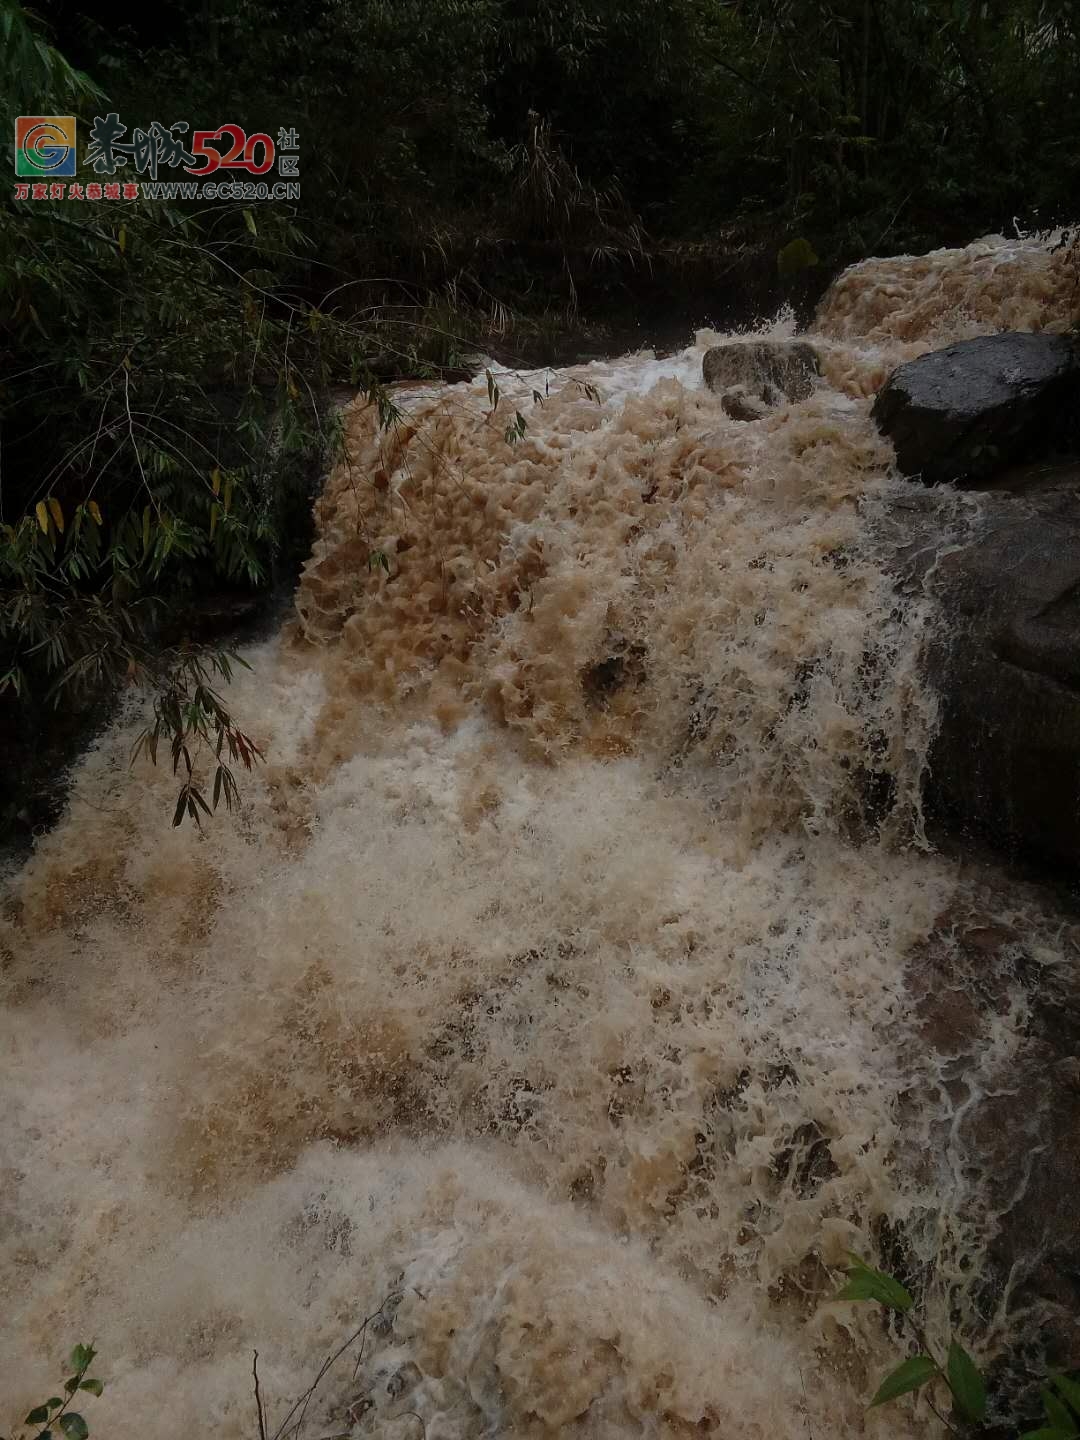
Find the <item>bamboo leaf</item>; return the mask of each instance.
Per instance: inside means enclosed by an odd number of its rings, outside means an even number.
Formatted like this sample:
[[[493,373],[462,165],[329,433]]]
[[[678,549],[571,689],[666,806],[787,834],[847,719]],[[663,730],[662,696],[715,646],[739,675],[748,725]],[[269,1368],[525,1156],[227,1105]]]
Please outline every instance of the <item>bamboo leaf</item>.
[[[1047,1417],[1053,1427],[1062,1430],[1067,1433],[1076,1429],[1076,1424],[1068,1408],[1058,1396],[1049,1389],[1043,1389],[1041,1393]]]
[[[35,514],[40,528],[43,534],[48,534],[49,524],[49,513],[44,501],[39,501],[35,507]]]
[[[65,525],[63,512],[60,503],[56,498],[50,497],[48,501],[48,507],[57,529],[62,534],[64,531]]]
[[[1080,1417],[1080,1383],[1065,1375],[1054,1376],[1052,1383],[1074,1413]]]
[[[906,1360],[884,1379],[870,1404],[869,1408],[873,1408],[920,1388],[939,1373],[937,1365],[929,1356],[919,1355]]]
[[[977,1423],[984,1418],[986,1410],[986,1395],[984,1382],[977,1368],[969,1355],[954,1339],[950,1345],[947,1363],[947,1380],[958,1409],[965,1419]]]
[[[848,1282],[840,1293],[834,1298],[838,1300],[874,1300],[887,1307],[904,1313],[912,1308],[914,1301],[910,1293],[894,1278],[869,1266],[859,1257],[853,1254],[849,1257],[853,1263],[847,1272]]]

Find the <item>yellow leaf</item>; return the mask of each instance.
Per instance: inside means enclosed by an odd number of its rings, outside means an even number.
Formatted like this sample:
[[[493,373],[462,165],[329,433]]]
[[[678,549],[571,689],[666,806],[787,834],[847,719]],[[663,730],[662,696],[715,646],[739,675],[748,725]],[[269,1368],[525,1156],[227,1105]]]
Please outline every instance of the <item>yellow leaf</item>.
[[[211,479],[213,492],[216,496],[220,494],[221,484],[221,470],[216,466],[211,473]]]
[[[225,486],[223,510],[225,514],[229,514],[233,491],[233,482],[231,478],[226,481]]]
[[[53,497],[48,500],[48,507],[56,526],[57,530],[62,534],[64,530],[64,518],[62,508],[59,501]]]
[[[257,231],[255,221],[252,212],[246,209],[242,213],[247,228],[253,236],[257,236]]]
[[[49,518],[48,511],[44,502],[40,500],[35,507],[35,512],[39,526],[43,534],[48,534],[49,522]]]
[[[87,509],[95,523],[100,527],[103,523],[102,513],[96,501],[90,500],[87,504]]]

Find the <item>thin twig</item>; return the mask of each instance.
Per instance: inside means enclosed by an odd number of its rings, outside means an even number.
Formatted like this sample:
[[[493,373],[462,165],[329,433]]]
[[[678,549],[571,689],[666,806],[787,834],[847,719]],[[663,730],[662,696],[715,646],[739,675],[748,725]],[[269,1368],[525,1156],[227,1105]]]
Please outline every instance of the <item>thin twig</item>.
[[[343,1344],[324,1361],[311,1385],[294,1403],[273,1435],[272,1440],[281,1440],[288,1430],[293,1417],[300,1411],[299,1417],[291,1429],[292,1436],[298,1437],[302,1428],[308,1406],[318,1387],[337,1360],[358,1340],[362,1341],[360,1351],[354,1371],[354,1379],[363,1355],[365,1337],[368,1326],[381,1314],[392,1300],[399,1297],[401,1292],[391,1292],[381,1303],[377,1310],[365,1318],[357,1330],[351,1334]]]
[[[260,1385],[257,1368],[258,1353],[256,1349],[253,1353],[253,1366],[254,1392],[256,1405],[260,1440],[266,1440],[265,1414],[260,1389]]]
[[[809,1440],[814,1440],[811,1422],[810,1421],[807,1395],[804,1375],[801,1365],[798,1371],[800,1379],[804,1403],[804,1417],[809,1438]]]
[[[157,512],[159,521],[161,517],[160,505],[147,479],[135,435],[133,418],[130,402],[130,373],[126,365],[124,371],[124,396],[128,422],[129,435],[143,484]]]

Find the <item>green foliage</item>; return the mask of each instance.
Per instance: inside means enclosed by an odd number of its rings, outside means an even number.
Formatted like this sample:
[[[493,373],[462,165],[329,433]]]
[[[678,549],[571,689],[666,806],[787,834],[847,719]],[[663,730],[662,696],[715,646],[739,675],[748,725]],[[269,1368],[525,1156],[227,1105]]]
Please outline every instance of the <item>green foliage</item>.
[[[935,1385],[943,1385],[952,1399],[952,1421],[940,1413],[930,1397],[930,1406],[950,1431],[958,1434],[958,1426],[982,1426],[986,1420],[988,1404],[985,1382],[973,1359],[953,1336],[944,1365],[935,1356],[923,1328],[913,1315],[914,1299],[908,1290],[890,1275],[875,1269],[856,1255],[851,1255],[846,1284],[834,1297],[837,1301],[874,1301],[897,1314],[910,1331],[919,1349],[884,1377],[870,1403],[870,1409],[924,1389],[931,1395]],[[1041,1392],[1047,1424],[1022,1435],[1021,1440],[1077,1440],[1080,1435],[1080,1383],[1067,1376],[1057,1374]]]
[[[1080,1433],[1080,1382],[1065,1376],[1059,1375],[1052,1378],[1050,1384],[1041,1391],[1046,1421],[1045,1425],[1024,1435],[1021,1440],[1076,1440]]]
[[[10,133],[16,115],[35,112],[43,96],[60,99],[76,110],[105,99],[103,93],[90,77],[71,66],[62,54],[48,42],[17,0],[0,0],[0,62],[4,82],[0,89],[0,124]]]
[[[704,0],[697,4],[697,75],[685,131],[696,138],[696,162],[687,173],[682,209],[690,222],[730,224],[734,210],[747,227],[779,218],[827,241],[830,254],[841,258],[970,236],[980,228],[1006,228],[1014,215],[1040,214],[1043,223],[1072,218],[1080,174],[1076,99],[1080,57],[1080,12],[1067,0],[1012,0],[990,6],[959,0],[930,4],[899,0],[749,0],[734,7]]]
[[[837,1300],[874,1300],[889,1308],[905,1313],[912,1308],[914,1301],[909,1292],[892,1277],[874,1269],[853,1253],[849,1257],[851,1266],[847,1272],[848,1280],[844,1288],[837,1296]]]
[[[986,1410],[986,1392],[982,1377],[968,1354],[955,1340],[951,1341],[947,1360],[946,1379],[960,1414],[969,1421],[978,1422],[984,1418]]]
[[[1050,222],[1080,194],[1080,13],[1070,0],[922,3],[894,0],[432,0],[237,1],[133,16],[120,30],[58,10],[67,28],[55,41],[19,0],[0,0],[0,123],[24,112],[75,113],[83,124],[108,104],[132,120],[212,124],[229,114],[252,130],[300,129],[303,200],[285,205],[17,202],[0,210],[0,711],[101,693],[163,641],[186,598],[209,589],[250,592],[271,586],[305,548],[312,487],[341,444],[330,395],[337,384],[365,389],[388,425],[397,412],[384,384],[399,377],[456,372],[511,325],[506,300],[528,313],[520,328],[547,356],[578,317],[584,285],[613,294],[668,241],[704,233],[715,247],[773,253],[776,233],[794,236],[776,255],[781,280],[875,249],[935,243],[1038,211]],[[523,438],[525,420],[499,417],[508,444]]]
[[[951,1340],[946,1364],[942,1366],[934,1356],[923,1329],[913,1316],[914,1299],[910,1292],[893,1277],[872,1267],[856,1255],[851,1255],[847,1282],[835,1299],[847,1301],[872,1300],[897,1313],[909,1327],[919,1347],[918,1353],[904,1360],[882,1380],[870,1404],[870,1409],[940,1382],[946,1386],[951,1396],[954,1416],[961,1424],[980,1424],[985,1417],[987,1402],[984,1381],[972,1359],[955,1338]],[[956,1428],[941,1417],[949,1429]]]
[[[208,817],[213,813],[195,776],[200,750],[209,749],[215,758],[211,808],[215,811],[223,798],[229,812],[239,803],[239,790],[229,762],[242,764],[247,771],[264,758],[261,749],[237,726],[211,682],[216,673],[227,683],[232,679],[232,666],[247,664],[239,656],[221,651],[182,652],[172,656],[154,657],[159,670],[155,685],[154,723],[139,734],[132,751],[132,764],[144,754],[156,765],[160,742],[167,741],[175,776],[183,763],[183,779],[174,810],[173,825],[178,827],[186,816],[201,826],[200,812]]]
[[[820,262],[810,242],[802,236],[791,241],[780,249],[777,256],[777,266],[780,277],[785,278],[798,273],[803,270],[817,266]]]
[[[176,813],[196,818],[208,808],[187,763],[189,741],[210,739],[221,753],[248,766],[259,755],[200,680],[177,693],[176,674],[156,653],[186,598],[211,589],[243,592],[267,588],[291,556],[304,552],[313,483],[338,452],[341,437],[329,391],[340,375],[367,391],[387,425],[398,416],[377,375],[389,355],[391,374],[424,366],[417,337],[432,333],[410,309],[387,320],[379,306],[356,318],[325,308],[303,293],[312,239],[298,217],[284,206],[262,207],[257,222],[251,210],[227,202],[190,209],[144,200],[84,208],[27,200],[0,210],[0,415],[4,445],[0,519],[0,707],[86,702],[126,677],[162,683],[155,722],[159,736],[179,741],[187,776]],[[63,112],[104,104],[102,92],[68,63],[13,0],[0,0],[0,106]],[[218,765],[213,792],[231,807],[238,795],[231,771]],[[448,314],[440,345],[454,346]]]
[[[870,1404],[872,1408],[919,1389],[940,1373],[935,1361],[924,1355],[917,1355],[904,1361],[882,1381]]]
[[[64,1397],[54,1396],[31,1409],[23,1422],[23,1426],[34,1427],[32,1438],[19,1428],[12,1432],[12,1440],[54,1440],[54,1430],[58,1430],[67,1440],[87,1440],[90,1428],[82,1414],[69,1408],[81,1392],[100,1397],[104,1388],[104,1382],[87,1374],[97,1353],[93,1345],[77,1344],[71,1353],[69,1362],[72,1372],[63,1383]]]

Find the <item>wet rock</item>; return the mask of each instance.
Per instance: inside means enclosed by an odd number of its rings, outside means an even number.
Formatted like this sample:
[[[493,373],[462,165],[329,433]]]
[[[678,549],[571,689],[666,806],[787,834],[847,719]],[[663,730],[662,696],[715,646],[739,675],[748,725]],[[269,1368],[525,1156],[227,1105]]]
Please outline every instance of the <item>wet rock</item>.
[[[1047,455],[1057,443],[1067,443],[1066,427],[1076,423],[1071,411],[1080,399],[1080,347],[1064,336],[1006,332],[959,342],[898,367],[879,393],[872,414],[881,431],[893,441],[900,471],[930,484],[954,481],[965,486],[977,486],[1013,461]]]
[[[1038,1417],[1037,1386],[1048,1370],[1080,1368],[1080,1274],[1074,1237],[1080,1232],[1080,1095],[1071,1082],[1080,1034],[1080,1004],[1070,974],[1035,963],[1028,941],[1041,939],[970,913],[941,915],[937,929],[911,958],[908,973],[921,1039],[939,1059],[941,1078],[956,1108],[949,1134],[941,1136],[957,1171],[984,1194],[991,1225],[976,1287],[980,1307],[989,1317],[1004,1306],[1012,1314],[1026,1314],[1023,1345],[996,1365],[992,1384],[1012,1412],[1019,1405],[1034,1423]],[[1054,895],[1034,888],[1028,897],[1031,910],[1049,917],[1044,927],[1075,943],[1080,936],[1070,917],[1056,913]],[[1026,1016],[1014,1047],[995,1047],[991,1036],[1016,1012]],[[985,900],[992,915],[997,903],[988,891]]]
[[[612,651],[603,659],[586,666],[581,673],[581,683],[588,702],[594,707],[603,708],[617,692],[629,685],[641,685],[645,679],[645,648],[641,644],[625,642],[621,637],[611,637]]]
[[[925,781],[926,812],[939,828],[1075,878],[1080,852],[1080,465],[1080,459],[1019,466],[1004,473],[974,503],[950,489],[898,486],[878,520],[880,545],[901,596],[931,595],[936,612],[921,658],[921,668],[938,702],[938,720]]]
[[[703,377],[708,388],[719,393],[738,391],[739,403],[748,406],[757,400],[765,407],[803,400],[812,393],[821,371],[816,350],[805,341],[761,340],[729,342],[709,349],[703,357]],[[740,414],[733,417],[739,419],[761,417]]]
[[[235,593],[220,591],[208,593],[176,607],[163,630],[163,638],[173,644],[179,638],[197,644],[206,644],[243,631],[265,614],[272,599],[264,593]]]
[[[745,422],[753,421],[763,418],[768,414],[769,406],[748,393],[744,386],[740,385],[724,392],[721,398],[721,405],[726,414],[732,419]]]
[[[953,827],[976,832],[1007,849],[1018,849],[1074,869],[1080,860],[1080,463],[1028,468],[1009,477],[1006,487],[986,496],[971,541],[938,556],[930,584],[947,616],[926,652],[929,677],[940,697],[940,724],[931,755],[930,800]]]

